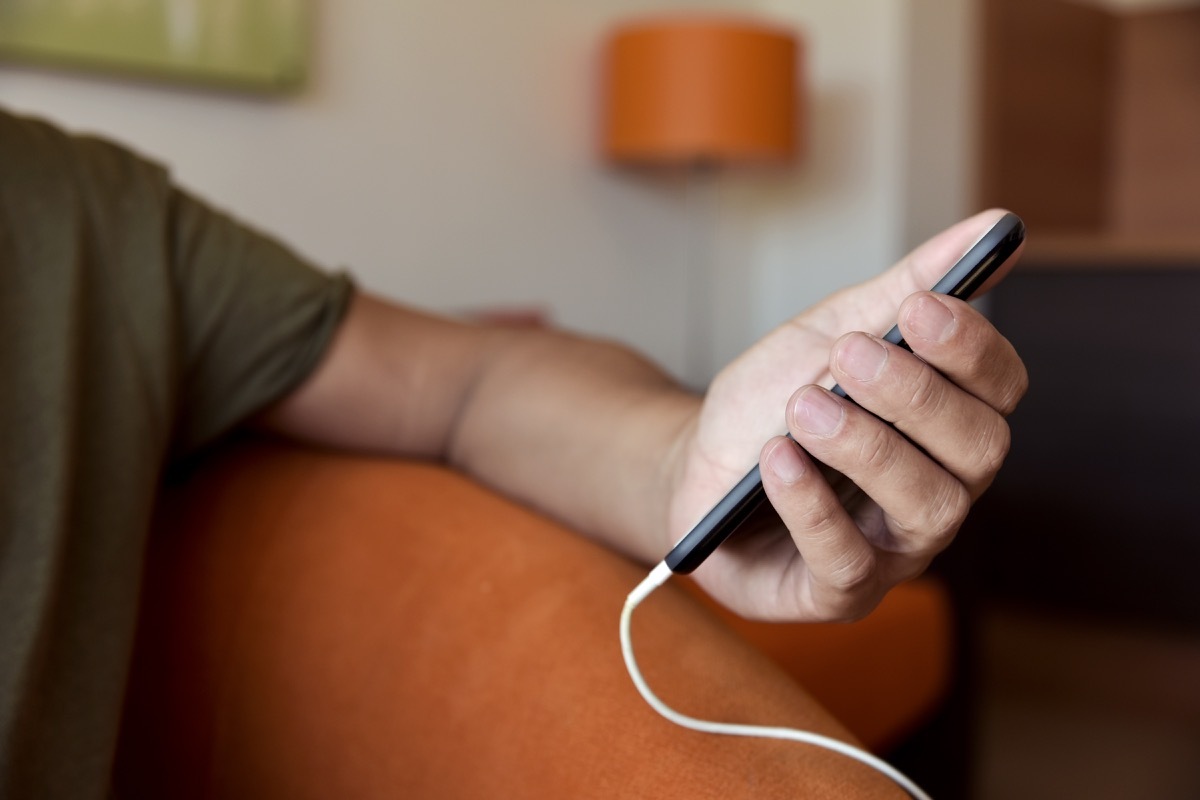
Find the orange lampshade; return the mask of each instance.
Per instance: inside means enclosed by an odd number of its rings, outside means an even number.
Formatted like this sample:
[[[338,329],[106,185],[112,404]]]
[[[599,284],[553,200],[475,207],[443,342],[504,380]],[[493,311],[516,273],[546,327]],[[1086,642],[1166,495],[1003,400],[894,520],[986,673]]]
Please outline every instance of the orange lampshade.
[[[789,31],[756,21],[725,17],[668,17],[625,24],[611,33],[604,56],[602,147],[607,157],[616,161],[655,164],[717,163],[785,160],[793,156],[797,141],[799,38]]]

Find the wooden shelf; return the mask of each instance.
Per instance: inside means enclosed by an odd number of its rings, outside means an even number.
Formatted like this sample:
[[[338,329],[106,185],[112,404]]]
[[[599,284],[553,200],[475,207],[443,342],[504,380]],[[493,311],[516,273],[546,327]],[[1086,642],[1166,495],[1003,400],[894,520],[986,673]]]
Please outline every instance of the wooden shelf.
[[[1089,234],[1039,234],[1034,231],[1030,235],[1021,262],[1021,269],[1073,267],[1083,268],[1114,267],[1127,268],[1136,267],[1200,269],[1200,235],[1125,236]]]
[[[1002,206],[1020,213],[1031,230],[1026,260],[1033,264],[1130,267],[1138,265],[1200,267],[1200,135],[1200,5],[1194,0],[984,0],[983,99],[981,104],[980,207]],[[1070,230],[1079,235],[1049,235]]]

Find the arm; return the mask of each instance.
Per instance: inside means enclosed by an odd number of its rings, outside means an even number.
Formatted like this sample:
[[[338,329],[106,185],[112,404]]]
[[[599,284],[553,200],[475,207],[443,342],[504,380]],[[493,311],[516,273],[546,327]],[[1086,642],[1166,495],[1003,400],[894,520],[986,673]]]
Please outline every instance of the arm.
[[[669,454],[678,447],[681,430],[697,413],[701,400],[679,389],[662,371],[624,347],[557,332],[475,326],[428,315],[367,295],[356,296],[326,358],[306,383],[261,418],[260,423],[277,432],[327,445],[444,460],[507,494],[539,508],[641,561],[661,559],[668,513],[665,503],[675,471]]]
[[[754,536],[737,536],[695,573],[708,590],[736,610],[753,616],[810,619],[852,618],[867,613],[890,587],[919,573],[951,541],[973,501],[991,481],[1008,450],[1006,417],[1025,390],[1026,372],[1011,346],[970,305],[923,293],[998,215],[993,211],[967,220],[930,241],[881,277],[835,295],[769,335],[719,375],[702,404],[655,368],[623,348],[554,333],[487,329],[444,321],[367,297],[357,298],[328,356],[309,381],[265,416],[264,423],[277,431],[329,444],[441,458],[644,561],[656,561],[761,456],[764,486],[779,517]],[[813,458],[853,479],[866,497],[845,506]],[[900,308],[900,324],[914,355],[849,330],[883,331]],[[860,405],[840,401],[816,385],[838,381]],[[865,377],[855,377],[879,346],[884,354]],[[798,444],[778,437],[786,425]],[[822,431],[811,423],[832,422]]]

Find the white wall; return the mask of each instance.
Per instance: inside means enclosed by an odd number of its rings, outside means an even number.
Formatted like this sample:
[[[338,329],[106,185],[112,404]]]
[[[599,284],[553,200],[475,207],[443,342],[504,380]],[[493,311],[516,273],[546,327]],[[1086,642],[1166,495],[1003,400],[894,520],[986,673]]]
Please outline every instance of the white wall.
[[[323,264],[348,266],[366,287],[422,305],[450,310],[499,305],[545,305],[559,324],[628,341],[695,382],[708,377],[717,361],[688,362],[687,285],[699,262],[709,258],[716,273],[712,352],[717,360],[730,357],[764,331],[831,289],[877,272],[906,246],[906,66],[914,45],[909,16],[913,0],[786,0],[689,2],[688,7],[752,7],[805,28],[813,93],[812,134],[806,160],[794,169],[770,174],[722,176],[711,205],[677,181],[631,176],[605,168],[594,155],[595,59],[600,39],[614,20],[679,4],[661,0],[522,0],[445,3],[434,0],[346,0],[319,5],[310,84],[296,97],[265,99],[0,66],[0,104],[45,115],[70,127],[106,132],[170,163],[184,185],[280,236]],[[971,0],[944,0],[955,8]]]
[[[763,12],[805,31],[807,46],[809,145],[805,157],[792,171],[774,174],[729,174],[721,185],[717,301],[712,314],[717,329],[715,363],[723,363],[764,333],[836,289],[877,274],[922,240],[971,212],[974,183],[975,0],[861,0],[818,2],[807,0],[761,0]]]
[[[907,12],[908,33],[904,38],[907,91],[905,91],[904,170],[902,193],[905,224],[905,249],[919,243],[961,217],[978,210],[974,205],[979,194],[977,164],[979,139],[982,21],[978,0],[909,0]]]
[[[900,69],[904,28],[901,3],[890,0],[812,3],[801,0],[763,0],[765,12],[804,31],[806,44],[808,143],[803,160],[787,174],[729,174],[721,188],[720,305],[717,310],[719,361],[733,356],[740,348],[833,290],[873,275],[891,261],[899,248],[902,221],[898,201],[903,164],[896,142],[897,130],[903,124]]]

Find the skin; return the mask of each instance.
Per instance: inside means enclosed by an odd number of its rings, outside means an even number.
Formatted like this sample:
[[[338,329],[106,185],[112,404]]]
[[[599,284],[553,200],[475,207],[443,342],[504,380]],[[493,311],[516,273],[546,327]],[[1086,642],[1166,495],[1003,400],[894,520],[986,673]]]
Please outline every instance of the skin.
[[[833,295],[777,329],[724,369],[702,398],[689,393],[644,358],[619,345],[548,331],[489,328],[442,319],[365,294],[356,297],[322,364],[304,384],[261,417],[257,424],[285,435],[330,446],[442,460],[643,562],[654,563],[759,459],[771,510],[719,548],[694,574],[715,598],[748,617],[795,620],[852,620],[869,613],[892,586],[916,576],[953,540],[971,505],[990,484],[1009,450],[1008,416],[1027,389],[1027,372],[1013,348],[980,313],[964,302],[925,292],[1003,212],[993,210],[974,216],[936,236],[879,277]],[[913,354],[875,337],[898,319]],[[838,382],[858,405],[826,391]],[[1014,258],[990,282],[1001,280]]]

